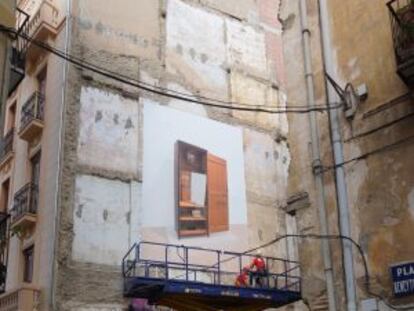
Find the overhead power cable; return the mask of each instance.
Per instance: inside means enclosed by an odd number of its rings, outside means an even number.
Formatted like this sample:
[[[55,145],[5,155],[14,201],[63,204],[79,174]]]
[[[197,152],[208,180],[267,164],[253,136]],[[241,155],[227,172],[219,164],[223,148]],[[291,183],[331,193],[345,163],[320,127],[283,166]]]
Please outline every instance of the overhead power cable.
[[[244,103],[227,102],[222,100],[188,94],[152,85],[141,81],[109,70],[63,52],[51,46],[46,43],[29,36],[23,33],[19,33],[14,29],[0,25],[0,31],[19,37],[81,68],[86,69],[111,79],[140,89],[154,94],[193,103],[218,108],[250,112],[261,112],[273,114],[288,113],[308,113],[314,111],[321,112],[342,107],[342,104],[324,105],[315,105],[307,107],[303,106],[294,106],[282,108],[271,107],[264,105],[252,105]]]
[[[414,142],[414,135],[412,135],[405,138],[399,140],[395,142],[370,151],[362,154],[358,156],[348,159],[342,162],[335,165],[323,167],[322,172],[326,172],[335,169],[335,168],[345,166],[351,163],[360,161],[365,159],[373,155],[384,152],[390,150],[392,150],[405,143],[410,144]]]

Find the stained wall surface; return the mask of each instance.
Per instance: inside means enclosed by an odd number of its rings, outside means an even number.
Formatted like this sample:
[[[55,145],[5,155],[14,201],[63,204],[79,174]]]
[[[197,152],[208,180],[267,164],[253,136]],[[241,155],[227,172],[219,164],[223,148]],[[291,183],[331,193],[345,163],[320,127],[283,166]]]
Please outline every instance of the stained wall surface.
[[[329,24],[331,28],[335,80],[342,87],[351,82],[355,87],[365,83],[368,90],[367,99],[359,104],[353,119],[345,119],[344,110],[340,110],[340,129],[344,148],[345,170],[349,203],[352,238],[360,244],[368,262],[371,290],[392,304],[403,305],[413,302],[413,296],[396,300],[393,294],[393,287],[389,269],[392,264],[414,260],[414,248],[409,238],[414,219],[411,212],[414,181],[411,173],[414,169],[411,155],[413,151],[412,138],[413,133],[412,120],[414,106],[411,97],[405,95],[410,91],[397,74],[389,12],[385,1],[378,0],[367,3],[359,1],[329,1]],[[296,211],[296,215],[299,233],[319,232],[317,197],[311,169],[309,126],[307,117],[291,115],[289,119],[290,127],[289,137],[292,159],[289,178],[289,194],[309,192],[310,207]],[[298,1],[284,1],[280,14],[285,30],[283,36],[288,99],[294,102],[306,103],[305,81]],[[299,247],[305,281],[304,296],[312,306],[327,305],[320,242],[301,241]],[[311,36],[312,59],[317,104],[326,104],[324,74],[320,41],[319,16],[316,2],[307,2]],[[335,183],[332,169],[324,174],[330,234],[338,233],[338,214],[335,195]],[[345,309],[344,275],[342,271],[340,244],[331,242],[337,301],[341,310]],[[327,114],[319,114],[318,121],[323,166],[330,168],[332,161]],[[355,249],[354,256],[358,303],[369,297],[364,286],[364,272],[361,257]],[[378,302],[380,310],[388,310],[383,302]]]
[[[221,232],[204,239],[213,247],[224,248],[234,244],[239,251],[264,242],[295,228],[294,221],[286,223],[285,204],[291,155],[287,139],[289,128],[286,115],[235,111],[193,103],[143,90],[83,69],[70,67],[66,99],[64,161],[62,185],[67,191],[61,194],[59,244],[57,255],[56,306],[62,310],[109,309],[119,310],[129,304],[122,296],[120,260],[133,243],[148,237],[158,241],[178,241],[173,224],[174,203],[172,146],[175,140],[182,139],[206,149],[228,161],[230,224],[237,231]],[[279,1],[193,1],[185,0],[152,1],[106,1],[104,6],[97,0],[72,1],[70,50],[72,54],[83,57],[98,65],[151,86],[165,88],[178,94],[205,96],[228,102],[233,101],[249,106],[263,105],[275,108],[286,106],[281,41],[281,26],[277,17]],[[286,242],[265,249],[266,254],[282,257],[288,256]],[[197,239],[180,239],[178,243],[200,244]],[[293,260],[295,253],[292,249],[289,253]],[[101,279],[112,280],[102,285]],[[151,226],[158,230],[149,232]]]

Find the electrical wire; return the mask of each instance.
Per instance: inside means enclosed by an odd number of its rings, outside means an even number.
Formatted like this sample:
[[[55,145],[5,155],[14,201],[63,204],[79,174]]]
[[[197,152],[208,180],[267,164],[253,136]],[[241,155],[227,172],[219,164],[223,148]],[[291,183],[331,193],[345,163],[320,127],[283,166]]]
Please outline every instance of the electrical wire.
[[[212,99],[207,97],[192,95],[160,87],[143,82],[118,73],[113,72],[86,61],[63,52],[41,41],[35,39],[23,33],[18,33],[15,29],[0,25],[0,31],[17,36],[81,68],[86,69],[106,77],[125,84],[136,87],[144,91],[163,96],[197,104],[218,108],[251,112],[260,112],[273,114],[284,113],[297,113],[322,112],[333,109],[337,109],[343,106],[343,103],[328,105],[317,105],[309,106],[303,109],[298,109],[306,106],[295,106],[283,108],[277,108],[264,105],[253,105],[242,103],[228,102],[216,99]],[[206,101],[202,101],[197,98],[207,99]]]
[[[357,161],[363,160],[375,154],[379,153],[395,148],[400,145],[404,143],[410,143],[414,142],[414,135],[407,137],[390,144],[384,146],[365,153],[353,158],[351,158],[335,165],[323,167],[322,172],[326,172],[335,169],[335,168],[344,166]]]
[[[355,136],[351,136],[343,141],[346,143],[372,134],[373,134],[381,130],[388,128],[414,116],[414,112],[410,112],[410,113],[403,115],[403,116],[393,120],[392,121],[381,125],[372,129],[359,133]]]

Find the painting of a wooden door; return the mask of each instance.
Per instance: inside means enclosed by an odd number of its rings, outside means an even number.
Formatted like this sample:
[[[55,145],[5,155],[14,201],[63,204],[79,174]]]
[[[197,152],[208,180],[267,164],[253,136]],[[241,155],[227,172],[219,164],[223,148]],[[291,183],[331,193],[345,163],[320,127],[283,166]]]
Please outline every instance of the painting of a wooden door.
[[[227,165],[225,160],[208,153],[207,160],[207,173],[208,195],[208,224],[209,232],[211,233],[229,230],[229,219],[228,200],[227,177]]]

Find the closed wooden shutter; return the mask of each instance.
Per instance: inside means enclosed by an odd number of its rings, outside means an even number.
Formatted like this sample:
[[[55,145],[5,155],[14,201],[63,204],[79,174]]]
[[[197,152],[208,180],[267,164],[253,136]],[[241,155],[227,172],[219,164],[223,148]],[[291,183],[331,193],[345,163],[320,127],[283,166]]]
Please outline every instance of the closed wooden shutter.
[[[207,168],[208,182],[208,212],[209,232],[229,231],[229,222],[228,199],[227,176],[227,168],[226,161],[214,155],[208,154]]]

